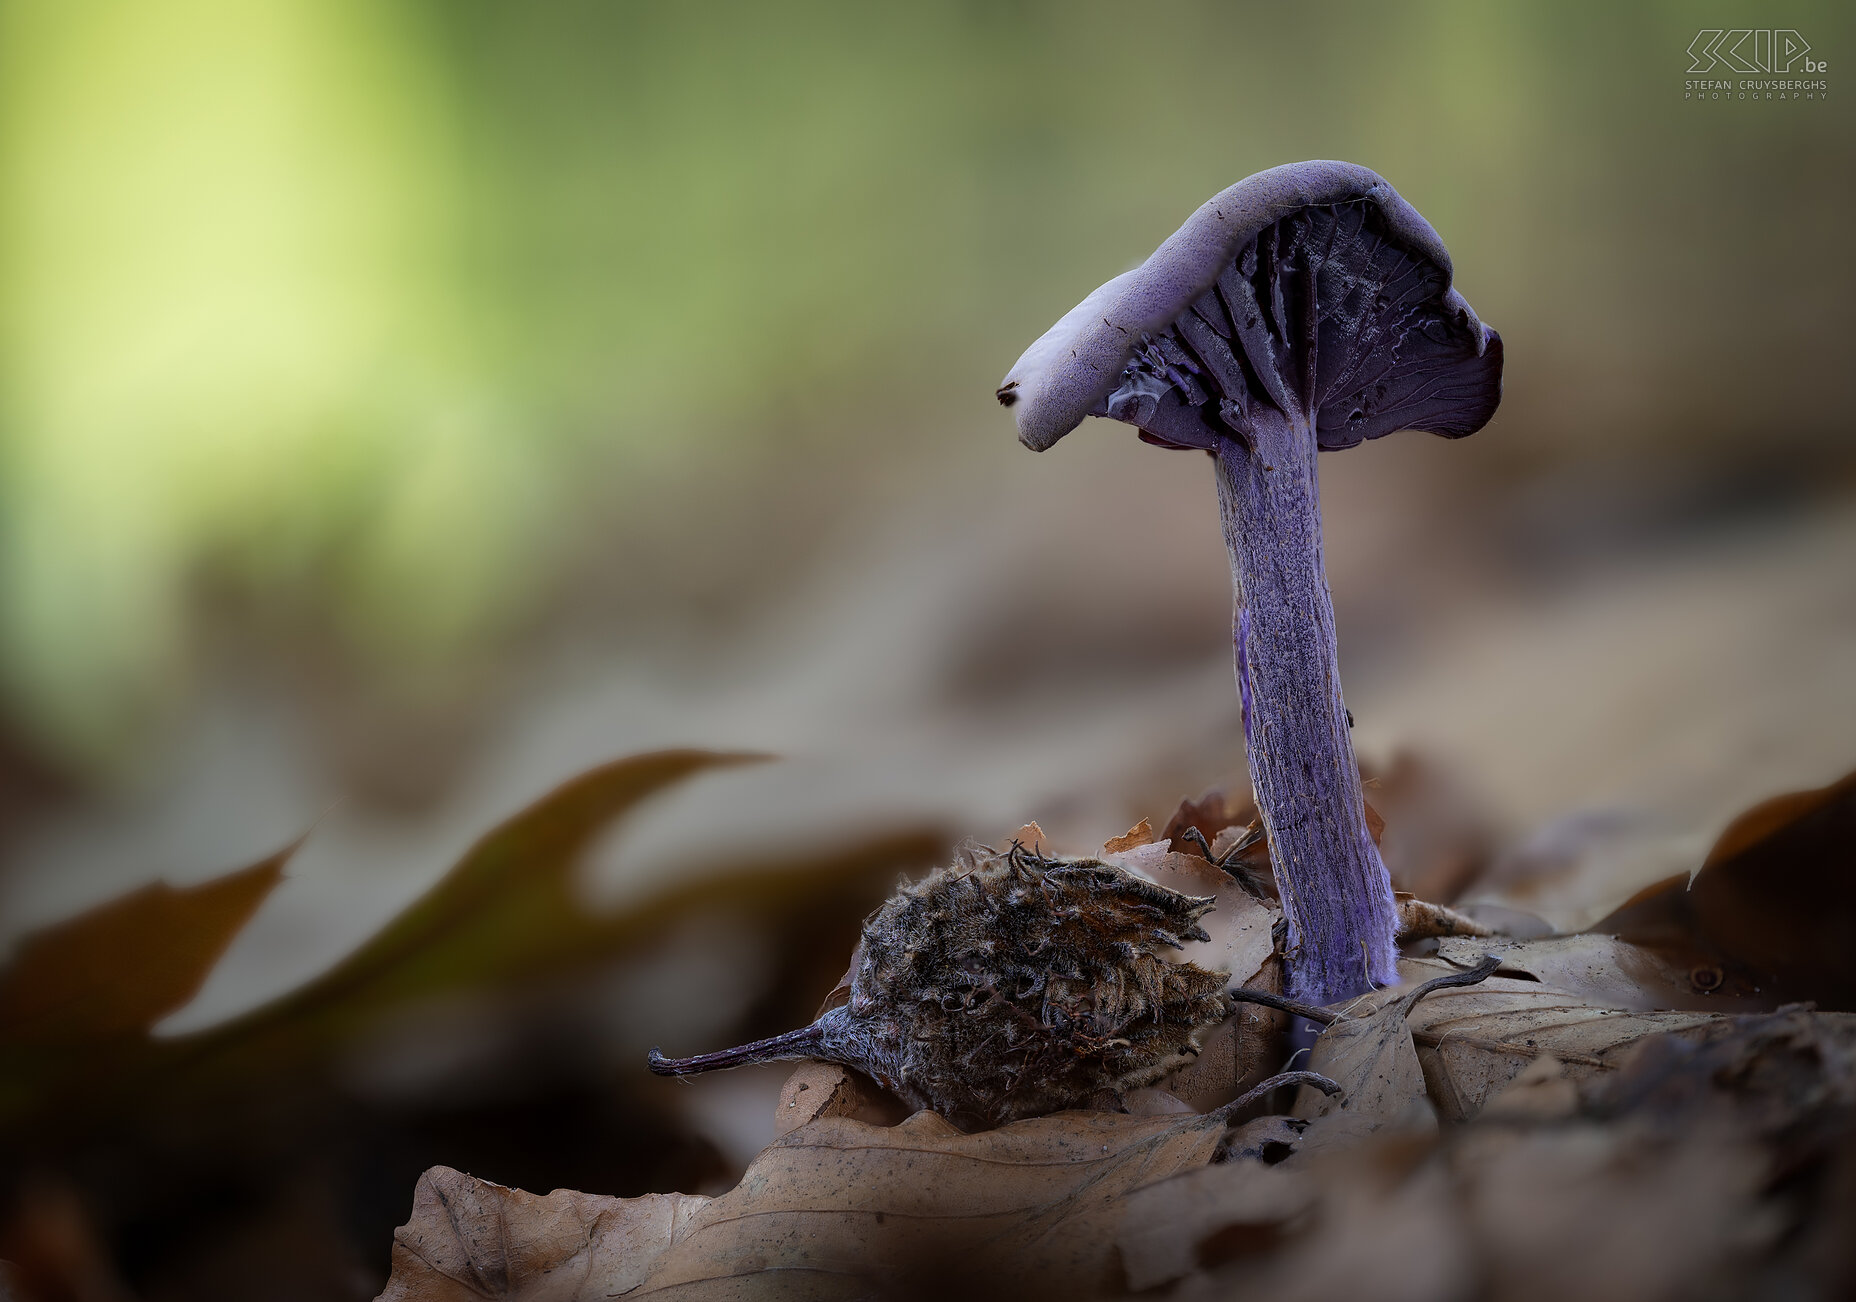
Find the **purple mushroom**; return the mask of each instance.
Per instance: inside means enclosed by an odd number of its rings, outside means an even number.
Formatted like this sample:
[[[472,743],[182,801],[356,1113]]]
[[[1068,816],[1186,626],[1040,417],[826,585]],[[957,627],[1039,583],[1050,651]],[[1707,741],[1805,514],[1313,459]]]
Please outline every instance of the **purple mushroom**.
[[[1376,173],[1352,164],[1319,160],[1275,168],[1239,182],[1205,204],[1142,265],[1095,290],[1023,354],[997,393],[1014,410],[1022,443],[1041,452],[1093,414],[1134,424],[1146,442],[1212,454],[1236,597],[1236,667],[1250,771],[1287,919],[1291,988],[1304,999],[1327,1004],[1397,980],[1394,901],[1388,873],[1369,834],[1338,674],[1333,609],[1324,571],[1315,455],[1408,428],[1461,438],[1485,425],[1500,401],[1502,346],[1452,286],[1452,262],[1436,231]]]

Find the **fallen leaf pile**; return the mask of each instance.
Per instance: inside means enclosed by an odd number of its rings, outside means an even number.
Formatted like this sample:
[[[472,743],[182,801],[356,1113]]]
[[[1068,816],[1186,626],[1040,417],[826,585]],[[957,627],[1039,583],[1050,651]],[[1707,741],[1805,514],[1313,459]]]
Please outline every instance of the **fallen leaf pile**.
[[[1783,805],[1790,817],[1762,817],[1757,837],[1736,823],[1680,908],[1664,900],[1653,945],[1601,934],[1529,939],[1491,935],[1448,909],[1409,908],[1401,985],[1326,1010],[1294,1004],[1265,976],[1275,956],[1252,943],[1274,916],[1273,901],[1222,883],[1232,922],[1200,947],[1249,972],[1244,1002],[1280,1019],[1297,1014],[1321,1026],[1307,1066],[1340,1088],[1276,1092],[1277,1111],[1228,1103],[1257,1064],[1233,1058],[1222,1073],[1196,1066],[1115,1111],[1071,1111],[965,1135],[929,1112],[884,1125],[880,1091],[851,1072],[817,1063],[799,1068],[781,1101],[780,1136],[721,1197],[604,1198],[562,1191],[540,1198],[439,1167],[424,1175],[396,1244],[389,1300],[953,1296],[1333,1299],[1660,1299],[1847,1296],[1856,1276],[1856,1014],[1797,1004],[1753,1014],[1713,1009],[1680,965],[1699,945],[1739,983],[1723,1006],[1772,1005],[1810,972],[1831,999],[1834,973],[1794,961],[1777,981],[1772,952],[1737,948],[1707,911],[1723,864],[1745,888],[1748,856],[1766,859],[1764,920],[1801,910],[1769,847],[1848,815],[1856,790],[1848,783]],[[1104,846],[1104,857],[1182,886],[1213,868],[1142,827]],[[1239,816],[1188,805],[1171,827],[1195,826],[1213,854]],[[1818,837],[1817,851],[1847,856],[1846,844]],[[1252,1034],[1247,1055],[1271,1042]]]
[[[331,971],[276,1002],[207,1032],[157,1040],[149,1028],[188,1000],[288,869],[289,849],[239,872],[184,888],[153,884],[24,938],[0,973],[0,1297],[59,1299],[369,1298],[385,1283],[387,1246],[417,1172],[444,1158],[481,1163],[516,1178],[571,1179],[637,1193],[656,1184],[725,1179],[730,1166],[660,1082],[611,1079],[617,1040],[628,1060],[644,1051],[587,992],[652,988],[653,974],[632,971],[659,935],[734,922],[777,940],[773,969],[790,996],[749,1006],[732,1026],[752,1036],[795,1016],[865,912],[899,872],[920,872],[946,845],[936,829],[904,826],[833,855],[725,864],[698,890],[673,883],[641,909],[602,915],[580,904],[573,878],[585,845],[652,796],[703,772],[754,757],[669,750],[612,762],[570,780],[487,833],[424,895]],[[466,1071],[429,1069],[467,1052]],[[407,1061],[425,1073],[400,1084]]]
[[[6,1147],[1,1282],[19,1298],[231,1298],[252,1294],[314,1298],[455,1299],[1004,1297],[1508,1300],[1839,1298],[1856,1285],[1856,985],[1851,978],[1856,779],[1767,803],[1733,823],[1695,877],[1652,887],[1589,932],[1559,936],[1515,911],[1454,903],[1488,858],[1474,836],[1421,827],[1426,802],[1385,783],[1382,834],[1402,888],[1430,882],[1436,896],[1400,895],[1401,984],[1325,1009],[1283,997],[1279,910],[1263,841],[1244,802],[1211,796],[1103,846],[1099,857],[1217,905],[1180,957],[1230,974],[1241,999],[1192,1064],[1106,1110],[1068,1111],[970,1132],[904,1107],[855,1071],[808,1061],[790,1073],[766,1131],[776,1136],[738,1175],[680,1126],[675,1085],[646,1077],[641,1057],[575,1057],[579,1094],[534,1094],[554,1053],[604,1044],[588,1020],[555,1022],[682,915],[698,920],[716,888],[623,917],[591,914],[573,896],[571,869],[587,840],[652,793],[732,757],[673,751],[610,764],[560,788],[490,833],[426,896],[326,976],[274,1005],[209,1033],[158,1042],[147,1028],[187,999],[285,870],[289,853],[196,888],[150,887],[27,939],[0,977],[0,1138]],[[842,970],[862,914],[902,868],[916,873],[946,850],[930,830],[903,830],[837,860],[743,865],[722,889],[789,943],[787,964],[740,1027],[749,1039],[811,1016],[791,1006]],[[505,1049],[399,1115],[353,1083],[357,1063],[454,1020],[462,1008],[521,1030]],[[495,1182],[540,1171],[545,1196]],[[412,1187],[413,1214],[385,1246]],[[503,1080],[532,1091],[497,1103]]]

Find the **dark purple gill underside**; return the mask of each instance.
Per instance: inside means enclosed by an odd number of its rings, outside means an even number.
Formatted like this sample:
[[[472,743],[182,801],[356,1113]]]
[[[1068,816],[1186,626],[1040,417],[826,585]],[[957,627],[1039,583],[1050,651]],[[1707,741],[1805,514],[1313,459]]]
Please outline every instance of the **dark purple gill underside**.
[[[1324,574],[1315,455],[1412,427],[1456,438],[1481,428],[1500,402],[1502,345],[1452,289],[1448,270],[1396,235],[1375,202],[1363,199],[1301,208],[1262,228],[1168,327],[1141,337],[1118,383],[1093,412],[1136,425],[1149,442],[1213,453],[1238,605],[1236,661],[1252,777],[1288,919],[1291,985],[1301,997],[1326,1004],[1396,980],[1395,911],[1389,876],[1369,835],[1339,681],[1332,605]]]
[[[1209,450],[1219,437],[1247,438],[1252,413],[1260,407],[1311,418],[1320,448],[1335,451],[1400,430],[1415,429],[1458,438],[1481,428],[1500,400],[1502,353],[1499,336],[1475,320],[1439,266],[1390,238],[1375,203],[1360,201],[1303,209],[1262,230],[1168,328],[1142,339],[1116,388],[1094,412],[1139,426],[1152,442]]]

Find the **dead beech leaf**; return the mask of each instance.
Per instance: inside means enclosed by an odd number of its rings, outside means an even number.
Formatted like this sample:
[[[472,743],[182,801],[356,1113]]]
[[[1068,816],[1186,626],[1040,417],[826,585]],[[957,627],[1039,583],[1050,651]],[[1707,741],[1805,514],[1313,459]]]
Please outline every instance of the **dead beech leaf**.
[[[784,1084],[776,1107],[775,1134],[781,1137],[821,1117],[849,1117],[875,1125],[897,1125],[907,1114],[906,1107],[859,1072],[835,1063],[804,1059]]]
[[[1339,1014],[1319,1035],[1307,1068],[1340,1084],[1342,1093],[1333,1097],[1306,1086],[1298,1094],[1295,1116],[1311,1119],[1340,1114],[1350,1135],[1382,1129],[1434,1131],[1437,1118],[1426,1096],[1425,1079],[1406,1019],[1422,1001],[1444,990],[1485,980],[1494,964],[1486,964],[1473,972],[1448,971],[1413,987],[1402,986],[1333,1010]]]
[[[284,865],[297,846],[293,845],[247,868],[188,888],[152,883],[25,938],[0,978],[0,1043],[11,1045],[65,1045],[141,1033],[192,998],[233,939],[282,878]]]
[[[1241,985],[1255,975],[1274,950],[1272,930],[1281,910],[1250,895],[1234,878],[1196,855],[1165,852],[1145,855],[1148,846],[1116,857],[1112,860],[1159,884],[1188,895],[1214,898],[1214,908],[1198,921],[1211,940],[1186,942],[1176,954],[1179,961],[1194,963],[1209,970],[1228,972]]]
[[[562,784],[482,837],[443,878],[353,954],[298,991],[224,1028],[225,1036],[243,1035],[256,1023],[292,1023],[318,1013],[341,1013],[358,1005],[387,1003],[469,984],[511,979],[576,962],[608,946],[612,923],[589,912],[575,897],[572,876],[582,849],[593,836],[653,794],[707,769],[761,761],[761,755],[668,749],[629,757],[594,768]]]
[[[1733,819],[1717,839],[1703,865],[1703,870],[1737,859],[1764,843],[1795,828],[1799,823],[1817,813],[1832,808],[1856,793],[1856,772],[1851,772],[1836,782],[1821,788],[1782,794],[1756,804]]]
[[[1768,1159],[1742,1136],[1710,1127],[1688,1132],[1680,1143],[1656,1143],[1634,1128],[1609,1128],[1575,1122],[1551,1127],[1478,1128],[1465,1136],[1456,1160],[1465,1228],[1480,1243],[1490,1293],[1513,1302],[1562,1302],[1569,1298],[1622,1302],[1752,1296],[1722,1279],[1745,1258],[1766,1248],[1784,1224],[1777,1216],[1757,1214],[1761,1185],[1770,1178]]]
[[[822,1118],[778,1140],[759,1155],[734,1190],[713,1199],[658,1195],[629,1200],[559,1192],[542,1199],[437,1168],[422,1179],[409,1223],[396,1232],[394,1273],[382,1302],[448,1302],[452,1299],[542,1299],[558,1302],[611,1298],[863,1297],[906,1281],[913,1287],[1026,1279],[1044,1293],[1093,1298],[1114,1291],[1114,1229],[1129,1192],[1207,1163],[1224,1129],[1220,1118],[1143,1118],[1096,1112],[1065,1112],[966,1135],[932,1113],[921,1112],[890,1129],[843,1118]]]
[[[661,1252],[712,1199],[682,1194],[650,1194],[626,1200],[560,1189],[544,1197],[482,1181],[446,1167],[434,1167],[417,1181],[410,1223],[396,1231],[392,1255],[392,1275],[378,1302],[480,1302],[484,1298],[606,1297],[638,1287]]]
[[[1165,1087],[1197,1110],[1209,1111],[1234,1099],[1275,1072],[1284,1058],[1283,1040],[1288,1018],[1284,1013],[1272,1008],[1248,1002],[1238,1004],[1232,1016],[1205,1037],[1198,1057],[1163,1080]],[[1255,973],[1239,984],[1248,989],[1279,996],[1283,989],[1281,956],[1272,952]]]
[[[1136,1190],[1130,1196],[1117,1240],[1129,1290],[1139,1292],[1182,1278],[1218,1259],[1218,1239],[1231,1240],[1242,1234],[1267,1241],[1280,1236],[1283,1226],[1304,1214],[1316,1196],[1316,1185],[1302,1172],[1245,1160],[1198,1168]]]
[[[1847,1297],[1856,1268],[1847,1233],[1856,1199],[1856,1146],[1850,1143],[1849,1110],[1856,1097],[1856,1016],[1791,1009],[1775,1015],[1703,1019],[1706,1036],[1652,1036],[1631,1046],[1617,1069],[1575,1085],[1564,1065],[1540,1056],[1474,1121],[1432,1137],[1379,1135],[1305,1157],[1293,1133],[1276,1140],[1299,1150],[1275,1172],[1299,1178],[1282,1219],[1246,1196],[1258,1188],[1253,1163],[1234,1162],[1183,1175],[1131,1194],[1121,1237],[1132,1286],[1170,1284],[1168,1299],[1370,1300],[1544,1302],[1788,1296]]]
[[[1757,998],[1757,1006],[1773,1007],[1786,1002],[1811,1001],[1826,1009],[1856,1011],[1856,967],[1848,959],[1856,949],[1856,873],[1851,873],[1851,847],[1856,844],[1856,772],[1825,788],[1779,796],[1742,813],[1722,834],[1692,882],[1679,875],[1646,889],[1590,929],[1654,950],[1702,993]]]
[[[1684,974],[1676,971],[1656,953],[1609,936],[1583,933],[1530,940],[1516,940],[1499,937],[1442,939],[1436,957],[1457,967],[1472,967],[1485,952],[1501,959],[1499,975],[1530,976],[1539,982],[1609,1008],[1632,1011],[1669,1010],[1736,1012],[1737,1005],[1694,991]]]
[[[1535,980],[1492,976],[1469,988],[1443,988],[1416,1006],[1406,1019],[1423,1073],[1427,1094],[1442,1120],[1454,1122],[1472,1119],[1492,1096],[1540,1057],[1552,1055],[1575,1082],[1615,1066],[1625,1053],[1652,1036],[1704,1038],[1732,1029],[1736,1019],[1721,1013],[1621,1010]],[[1401,985],[1434,984],[1445,974],[1468,975],[1441,958],[1408,958],[1400,962]],[[1317,1008],[1251,990],[1236,995],[1330,1024],[1324,1040],[1347,1021],[1334,1010]],[[1352,1020],[1363,1024],[1404,998],[1395,988],[1356,1000],[1352,1007],[1375,1010]],[[1340,1067],[1322,1067],[1318,1044],[1311,1067],[1346,1084],[1359,1063],[1352,1059]],[[1365,1042],[1356,1048],[1339,1040],[1369,1065],[1380,1044],[1357,1026],[1353,1033]],[[1856,1023],[1856,1014],[1817,1013],[1827,1028]],[[1395,1083],[1402,1080],[1393,1061],[1375,1076]],[[1318,1147],[1334,1136],[1310,1134],[1308,1148]],[[1322,1116],[1324,1121],[1343,1114],[1337,1109]],[[1352,1124],[1348,1134],[1373,1128]]]
[[[1120,836],[1109,839],[1103,846],[1103,852],[1106,856],[1153,843],[1156,839],[1150,821],[1144,817],[1139,823]]]
[[[1117,862],[1164,886],[1189,895],[1215,898],[1214,909],[1199,920],[1210,940],[1186,942],[1174,957],[1210,970],[1230,972],[1234,984],[1280,991],[1280,967],[1266,975],[1274,960],[1273,927],[1281,914],[1274,901],[1262,901],[1249,894],[1233,877],[1198,856],[1175,853],[1146,854],[1148,846],[1115,857]],[[1203,1112],[1231,1100],[1278,1068],[1281,1054],[1275,1050],[1283,1022],[1280,1013],[1254,1005],[1239,1005],[1233,1015],[1206,1036],[1195,1059],[1162,1082],[1166,1090]]]
[[[1018,843],[1035,852],[1039,851],[1046,838],[1042,828],[1033,820],[1025,824],[1008,840],[1007,844]]]
[[[1574,1114],[1579,1104],[1578,1087],[1557,1059],[1548,1054],[1537,1058],[1486,1103],[1480,1115],[1491,1120],[1524,1123],[1543,1123],[1563,1120]]]
[[[1434,1137],[1380,1134],[1303,1168],[1319,1191],[1285,1236],[1232,1235],[1249,1227],[1236,1224],[1201,1241],[1198,1252],[1205,1271],[1181,1282],[1168,1296],[1181,1302],[1226,1302],[1230,1299],[1267,1299],[1271,1302],[1333,1302],[1337,1299],[1361,1299],[1373,1302],[1472,1302],[1475,1270],[1445,1166],[1429,1159],[1437,1147]]]
[[[1228,1132],[1222,1145],[1223,1154],[1230,1159],[1248,1158],[1274,1164],[1290,1156],[1299,1144],[1308,1122],[1278,1114],[1256,1117]]]
[[[1495,840],[1480,802],[1462,782],[1432,761],[1408,751],[1400,751],[1383,771],[1376,771],[1369,790],[1387,825],[1379,842],[1381,854],[1397,889],[1410,892],[1421,899],[1449,904],[1485,871]]]
[[[1489,1099],[1538,1058],[1551,1054],[1576,1081],[1612,1065],[1626,1049],[1657,1033],[1699,1033],[1728,1019],[1716,1013],[1622,1011],[1536,981],[1494,977],[1475,987],[1441,990],[1414,1009],[1409,1021],[1430,1098],[1442,1120],[1456,1122],[1475,1116]],[[1451,966],[1437,959],[1406,959],[1399,964],[1405,981],[1421,981]]]
[[[1251,796],[1233,797],[1220,790],[1212,790],[1197,801],[1183,800],[1168,821],[1159,839],[1178,844],[1188,829],[1196,829],[1209,844],[1215,844],[1221,832],[1230,827],[1248,825],[1256,819],[1255,801]]]

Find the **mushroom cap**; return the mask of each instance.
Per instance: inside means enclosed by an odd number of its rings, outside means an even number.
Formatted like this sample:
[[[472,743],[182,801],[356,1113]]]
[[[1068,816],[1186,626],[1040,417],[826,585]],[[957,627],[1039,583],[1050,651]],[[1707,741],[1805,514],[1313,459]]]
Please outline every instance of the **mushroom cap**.
[[[1313,421],[1321,448],[1339,448],[1408,427],[1460,438],[1487,423],[1500,399],[1501,343],[1453,288],[1450,256],[1437,232],[1381,177],[1365,167],[1337,161],[1312,161],[1276,167],[1240,181],[1205,203],[1141,265],[1095,290],[1025,351],[997,391],[1002,404],[1013,408],[1022,443],[1044,451],[1093,413],[1139,424],[1152,441],[1195,448],[1241,424],[1246,404],[1300,405]],[[1192,333],[1209,340],[1206,327],[1223,338],[1228,358],[1223,368],[1192,345]],[[1302,276],[1285,308],[1283,281]],[[1312,292],[1312,314],[1297,305]]]

